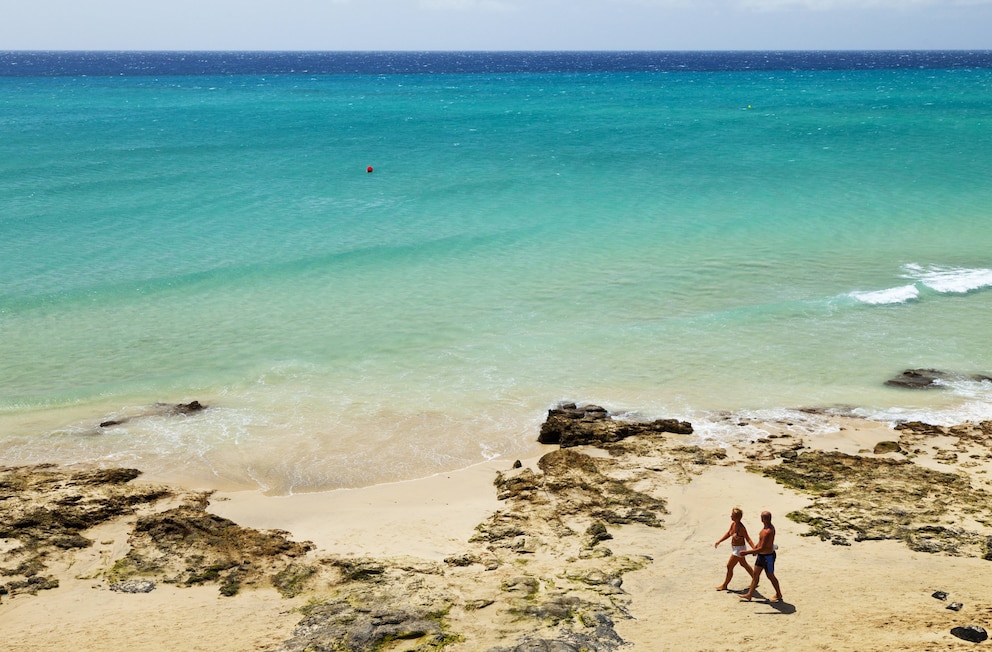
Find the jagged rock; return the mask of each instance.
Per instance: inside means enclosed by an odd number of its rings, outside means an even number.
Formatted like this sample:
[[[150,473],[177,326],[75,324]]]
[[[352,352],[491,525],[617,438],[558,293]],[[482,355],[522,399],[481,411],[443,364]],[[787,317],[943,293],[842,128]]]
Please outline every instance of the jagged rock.
[[[508,477],[501,473],[498,473],[495,483],[498,488],[497,500],[506,500],[510,498],[530,498],[539,487],[539,481],[535,473],[530,469],[522,469],[517,475]]]
[[[16,539],[22,544],[0,555],[0,560],[11,570],[1,573],[12,578],[4,587],[11,593],[33,593],[58,586],[58,581],[43,574],[54,553],[89,547],[93,542],[81,534],[89,528],[114,519],[132,515],[139,508],[173,494],[168,488],[146,484],[133,485],[129,482],[141,474],[137,469],[118,468],[66,471],[57,469],[54,465],[44,465],[0,468],[0,539]]]
[[[591,548],[603,541],[613,539],[613,535],[609,533],[604,523],[600,521],[594,521],[589,527],[586,532],[588,538],[587,543],[587,547]]]
[[[932,388],[937,380],[941,380],[947,377],[947,373],[932,369],[911,369],[903,372],[898,376],[885,381],[885,385],[915,389]]]
[[[156,588],[155,582],[147,580],[128,580],[111,584],[108,588],[112,591],[128,593],[146,593],[150,592]]]
[[[443,635],[440,623],[426,610],[417,608],[401,609],[378,608],[370,611],[354,608],[343,603],[331,603],[314,607],[294,630],[294,637],[277,649],[281,652],[301,652],[305,650],[374,650],[391,641],[419,639],[427,637],[439,640]]]
[[[933,597],[940,600],[946,600],[948,594],[946,592],[942,591],[937,591],[932,594],[932,598]]]
[[[582,601],[576,596],[562,595],[557,595],[539,603],[527,606],[522,611],[528,615],[542,621],[549,621],[555,623],[572,619],[576,610],[582,605]]]
[[[8,582],[3,588],[4,594],[11,594],[26,593],[34,595],[40,590],[54,589],[59,587],[59,580],[51,576],[33,575],[22,580],[16,580]]]
[[[206,496],[193,494],[179,507],[138,517],[129,540],[132,549],[115,564],[110,579],[114,581],[122,581],[138,575],[166,578],[171,582],[187,586],[218,582],[220,593],[225,596],[235,595],[243,585],[254,584],[275,575],[283,585],[282,590],[292,592],[294,582],[305,580],[302,566],[286,569],[314,548],[312,543],[291,541],[287,532],[277,530],[261,531],[242,527],[225,518],[206,512]]]
[[[933,369],[908,369],[898,376],[885,382],[885,385],[913,389],[929,389],[942,386],[940,381],[964,380],[981,381],[992,381],[992,377],[979,374],[967,375],[955,374]]]
[[[543,444],[558,444],[563,448],[616,442],[635,435],[664,433],[683,434],[693,433],[691,423],[674,419],[660,419],[650,422],[638,422],[620,421],[613,419],[605,409],[599,406],[589,405],[578,407],[573,403],[564,403],[549,410],[545,423],[542,424],[538,441]]]
[[[945,608],[947,609],[955,611],[959,611],[963,606],[963,604],[959,602],[954,602],[950,604]]]
[[[979,626],[971,625],[972,626],[956,627],[950,630],[951,634],[961,639],[977,643],[984,641],[989,637],[985,629]]]
[[[600,612],[604,620],[591,627],[591,634],[580,632],[569,632],[555,639],[528,637],[523,638],[515,647],[497,647],[491,648],[486,652],[610,652],[618,649],[626,643],[613,629],[613,623],[609,616]]]
[[[889,441],[880,441],[874,446],[873,453],[877,455],[882,454],[886,454],[894,452],[900,452],[901,448],[897,442]]]
[[[933,425],[918,421],[911,421],[896,424],[893,429],[900,431],[908,431],[919,435],[938,436],[942,436],[946,434],[946,430],[940,426]]]
[[[450,556],[444,559],[445,563],[451,566],[458,567],[464,567],[482,563],[478,556],[470,554],[464,554],[460,555]]]
[[[523,593],[527,595],[531,595],[537,592],[539,588],[539,582],[536,578],[527,576],[521,576],[508,579],[502,585],[502,590],[509,592]]]

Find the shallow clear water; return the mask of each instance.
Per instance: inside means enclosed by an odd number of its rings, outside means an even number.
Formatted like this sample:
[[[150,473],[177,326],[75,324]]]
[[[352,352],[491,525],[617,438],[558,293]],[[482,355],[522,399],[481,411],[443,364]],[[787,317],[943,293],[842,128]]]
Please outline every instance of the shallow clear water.
[[[989,417],[990,383],[958,383],[944,391],[919,393],[886,388],[882,382],[910,366],[992,373],[992,214],[992,64],[949,65],[946,53],[930,53],[940,67],[874,67],[848,54],[782,69],[745,69],[731,52],[709,67],[594,66],[596,55],[573,56],[571,71],[506,71],[478,54],[462,56],[484,72],[247,74],[75,74],[0,77],[0,448],[0,464],[46,461],[122,464],[211,484],[286,492],[361,485],[455,469],[489,457],[531,454],[546,408],[563,399],[692,420],[703,437],[726,437],[714,413],[726,409],[767,416],[801,406],[859,406],[867,416],[953,421]],[[212,408],[186,418],[157,416],[153,404],[197,399]],[[138,417],[107,429],[101,420]]]

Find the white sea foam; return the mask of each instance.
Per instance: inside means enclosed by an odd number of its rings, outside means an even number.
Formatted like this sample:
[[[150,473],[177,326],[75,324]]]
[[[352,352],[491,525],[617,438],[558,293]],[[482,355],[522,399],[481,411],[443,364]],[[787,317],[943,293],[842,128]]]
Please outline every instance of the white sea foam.
[[[984,268],[960,268],[939,266],[933,265],[925,267],[915,264],[904,265],[904,277],[916,280],[931,289],[939,293],[962,294],[988,287],[992,287],[992,269]]]
[[[872,305],[884,305],[906,303],[920,298],[920,285],[941,294],[963,294],[992,286],[992,269],[984,268],[961,268],[932,265],[925,267],[915,263],[904,265],[902,276],[915,282],[880,290],[860,291],[853,291],[846,295],[860,302]]]
[[[769,408],[704,414],[693,420],[694,436],[705,442],[716,442],[727,445],[753,442],[758,439],[769,436],[773,432],[785,432],[799,436],[822,434],[838,431],[838,426],[827,412],[811,412],[787,408]]]
[[[870,291],[856,291],[850,292],[848,296],[853,298],[860,302],[873,305],[896,304],[903,303],[919,298],[919,290],[916,285],[911,284],[882,290]]]

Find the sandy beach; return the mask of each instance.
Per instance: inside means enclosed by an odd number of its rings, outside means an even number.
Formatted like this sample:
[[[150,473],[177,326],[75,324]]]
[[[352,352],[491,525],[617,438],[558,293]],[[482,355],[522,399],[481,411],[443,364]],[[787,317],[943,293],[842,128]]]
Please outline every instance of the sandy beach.
[[[992,422],[939,429],[922,426],[897,430],[882,424],[837,416],[837,433],[806,437],[785,423],[761,424],[770,437],[728,448],[687,445],[684,434],[641,434],[597,446],[547,447],[539,459],[497,461],[420,480],[324,493],[269,497],[256,492],[212,493],[201,501],[203,515],[253,531],[277,533],[307,548],[279,547],[264,569],[246,544],[239,564],[192,582],[181,566],[150,566],[129,576],[155,585],[145,593],[122,590],[123,558],[155,559],[138,533],[144,516],[195,503],[203,488],[184,487],[80,533],[90,546],[46,549],[38,574],[58,579],[55,588],[10,590],[0,604],[0,634],[7,650],[292,650],[315,649],[448,650],[735,650],[759,646],[766,650],[954,650],[975,647],[950,631],[959,627],[992,628],[992,477]],[[729,526],[733,506],[740,506],[752,537],[757,538],[761,510],[772,511],[779,547],[777,569],[784,600],[770,603],[771,585],[763,578],[753,602],[740,602],[749,577],[739,566],[728,591],[717,591],[730,553],[729,542],[713,547]],[[0,537],[0,587],[15,580],[19,539]],[[217,588],[237,570],[243,583],[228,596]],[[3,469],[5,486],[13,486],[13,469]],[[8,525],[25,519],[6,512]],[[0,502],[9,511],[14,499]]]

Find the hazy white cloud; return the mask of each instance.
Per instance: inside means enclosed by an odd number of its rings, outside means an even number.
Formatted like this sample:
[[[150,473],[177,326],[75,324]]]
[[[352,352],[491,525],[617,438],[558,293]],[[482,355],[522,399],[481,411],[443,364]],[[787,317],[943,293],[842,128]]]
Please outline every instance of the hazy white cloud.
[[[11,0],[0,18],[0,49],[100,49],[423,50],[515,50],[866,49],[992,49],[992,0],[86,0]]]

